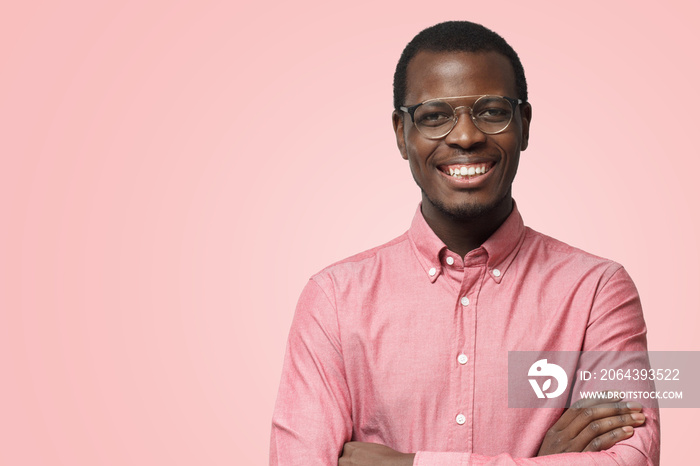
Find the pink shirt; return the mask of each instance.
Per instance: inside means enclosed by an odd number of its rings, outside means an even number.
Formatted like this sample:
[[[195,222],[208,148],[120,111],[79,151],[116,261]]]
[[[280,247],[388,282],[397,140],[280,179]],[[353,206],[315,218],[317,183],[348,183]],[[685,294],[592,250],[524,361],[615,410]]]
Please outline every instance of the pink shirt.
[[[606,451],[594,453],[572,453],[534,458],[549,427],[560,417],[562,409],[508,409],[508,351],[557,350],[581,351],[604,350],[646,350],[646,330],[637,290],[621,265],[586,253],[525,227],[516,206],[506,221],[481,247],[472,251],[463,259],[447,249],[426,223],[419,208],[408,232],[390,242],[332,265],[311,278],[300,297],[289,336],[280,389],[273,417],[270,465],[336,466],[344,444],[351,440],[381,443],[401,452],[416,452],[414,466],[545,464],[659,464],[659,412],[645,409],[646,425],[636,428],[633,436]]]

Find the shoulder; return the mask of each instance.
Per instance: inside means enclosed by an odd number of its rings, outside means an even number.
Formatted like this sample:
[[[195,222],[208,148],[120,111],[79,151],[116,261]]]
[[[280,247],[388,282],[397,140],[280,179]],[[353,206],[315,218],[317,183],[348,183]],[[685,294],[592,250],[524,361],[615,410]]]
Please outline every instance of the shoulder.
[[[539,269],[556,271],[560,274],[590,275],[598,278],[603,284],[614,275],[627,275],[622,265],[612,260],[595,255],[527,227],[526,227],[521,252],[525,257],[537,258],[531,262]]]
[[[313,275],[310,279],[325,289],[335,283],[349,282],[356,278],[377,274],[379,269],[386,267],[395,267],[406,261],[411,259],[414,254],[410,242],[408,231],[398,237],[376,247],[363,251],[331,264]]]

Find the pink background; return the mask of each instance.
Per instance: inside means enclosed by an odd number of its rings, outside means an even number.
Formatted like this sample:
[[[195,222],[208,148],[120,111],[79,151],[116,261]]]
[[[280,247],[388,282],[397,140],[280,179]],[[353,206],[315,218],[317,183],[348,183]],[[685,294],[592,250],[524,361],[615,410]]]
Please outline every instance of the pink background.
[[[699,7],[692,1],[637,2],[460,2],[344,2],[117,1],[7,2],[0,15],[0,369],[0,463],[21,465],[266,464],[269,428],[287,334],[296,300],[308,276],[332,262],[395,237],[407,229],[420,195],[395,147],[390,121],[392,72],[403,46],[418,30],[444,19],[471,19],[501,32],[521,55],[528,77],[534,114],[530,147],[523,155],[514,193],[527,224],[571,244],[623,263],[636,281],[645,307],[651,350],[698,350],[700,236],[698,122],[700,69],[697,60]],[[675,465],[693,449],[697,410],[679,409],[663,411],[663,461]]]

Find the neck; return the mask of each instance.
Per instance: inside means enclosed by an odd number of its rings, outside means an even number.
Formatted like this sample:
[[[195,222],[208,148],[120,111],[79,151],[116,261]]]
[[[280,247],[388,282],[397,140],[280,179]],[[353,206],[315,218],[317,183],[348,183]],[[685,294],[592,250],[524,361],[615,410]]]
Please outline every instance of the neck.
[[[456,217],[451,215],[436,207],[424,194],[421,211],[426,221],[435,234],[444,242],[448,249],[464,257],[471,251],[481,246],[503,223],[511,213],[513,206],[513,202],[509,193],[497,205],[485,212],[474,216]]]

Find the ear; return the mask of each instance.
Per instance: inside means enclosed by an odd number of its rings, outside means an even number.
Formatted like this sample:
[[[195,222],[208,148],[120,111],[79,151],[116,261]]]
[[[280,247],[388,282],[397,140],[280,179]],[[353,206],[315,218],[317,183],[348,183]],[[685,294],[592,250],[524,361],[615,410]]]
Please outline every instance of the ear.
[[[521,150],[525,150],[528,146],[529,140],[529,135],[530,125],[532,117],[532,109],[531,104],[526,102],[520,105],[520,111],[522,124],[521,145]]]
[[[406,146],[404,136],[404,113],[395,109],[392,113],[392,121],[396,139],[397,145],[403,159],[408,160],[408,156],[406,150]]]

